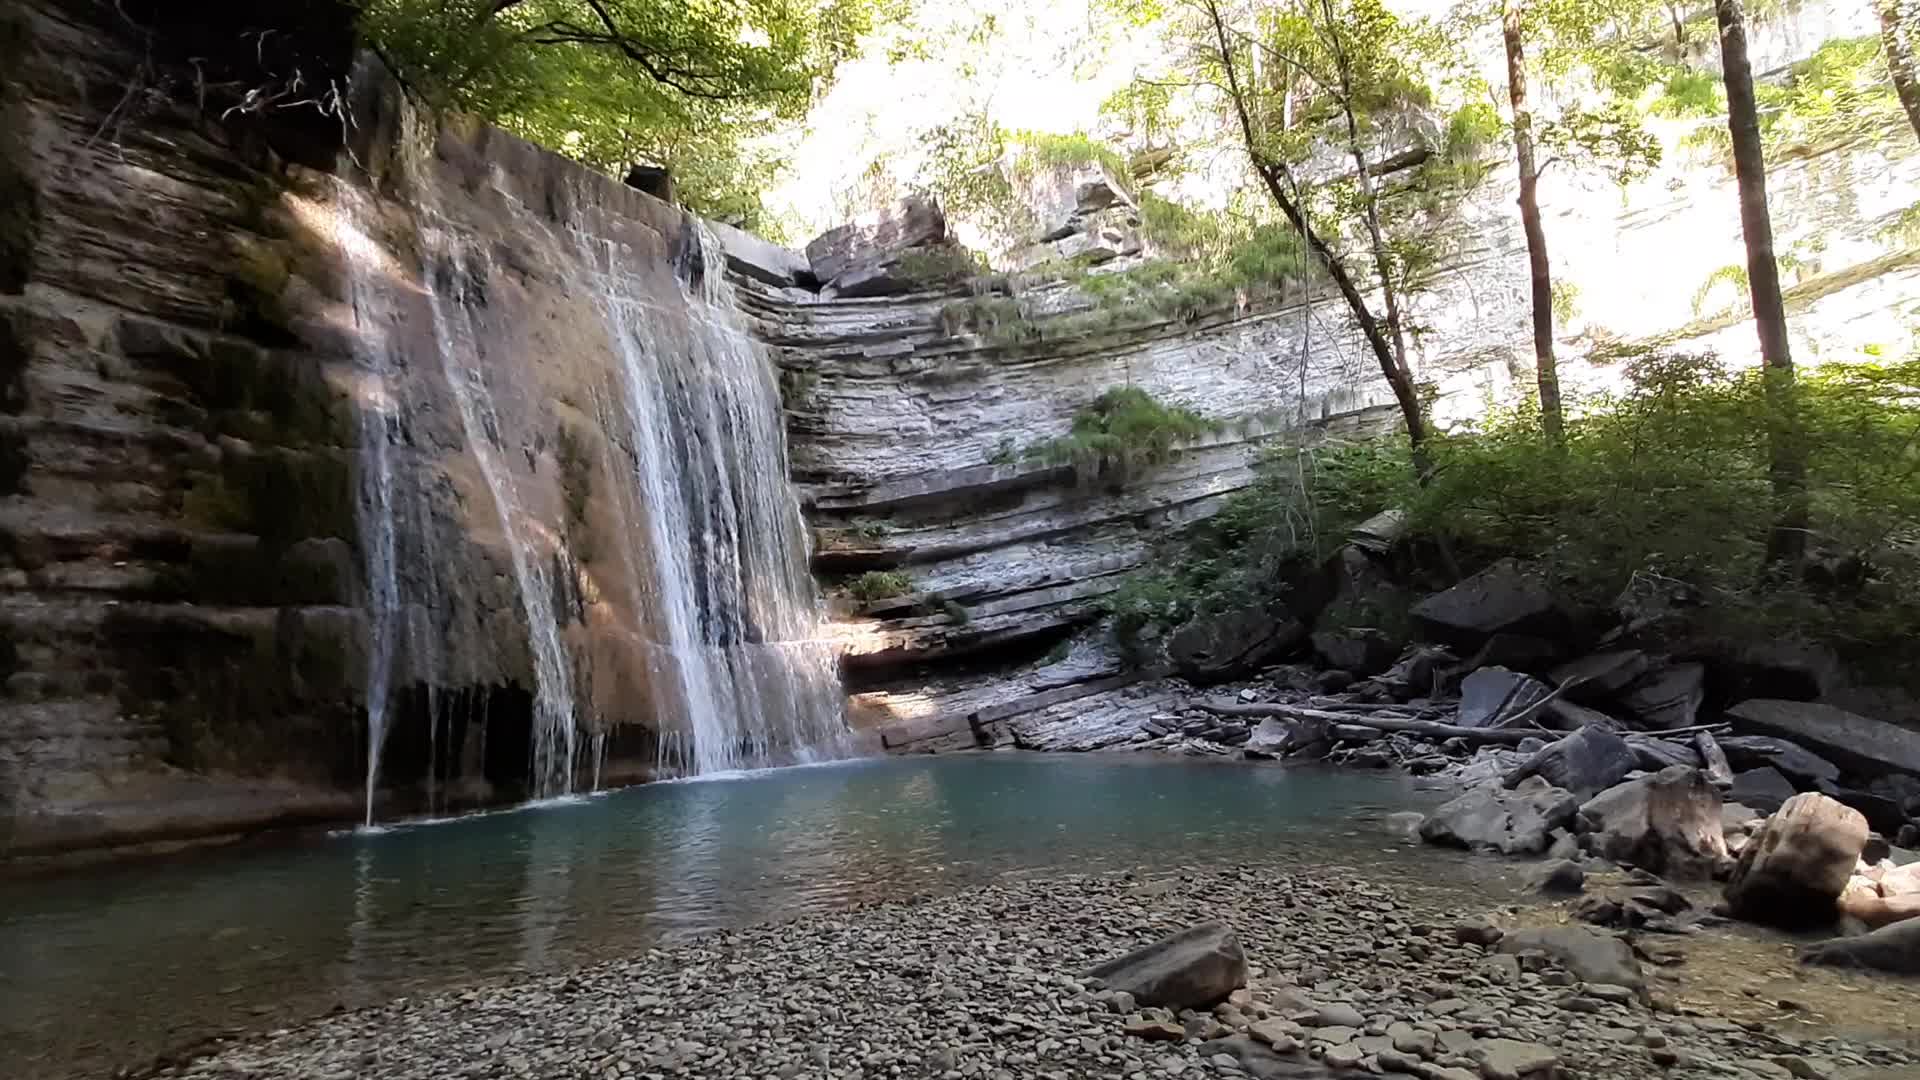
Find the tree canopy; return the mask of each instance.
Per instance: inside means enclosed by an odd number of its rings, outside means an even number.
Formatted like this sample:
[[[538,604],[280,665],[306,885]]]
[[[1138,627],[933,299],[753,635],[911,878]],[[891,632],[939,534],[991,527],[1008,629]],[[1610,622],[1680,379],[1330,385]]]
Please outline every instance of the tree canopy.
[[[777,121],[800,116],[812,100],[818,85],[872,23],[873,0],[725,0],[363,0],[360,25],[367,40],[413,90],[437,105],[463,109],[596,167],[615,169],[635,161],[666,165],[674,171],[684,200],[700,213],[755,224],[760,196],[779,160],[757,137]]]

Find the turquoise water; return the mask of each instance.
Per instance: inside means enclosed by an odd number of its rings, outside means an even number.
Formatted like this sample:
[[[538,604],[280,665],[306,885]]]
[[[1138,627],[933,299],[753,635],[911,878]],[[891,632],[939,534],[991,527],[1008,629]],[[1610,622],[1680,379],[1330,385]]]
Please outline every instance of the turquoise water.
[[[674,936],[890,898],[951,890],[1015,871],[1073,872],[1241,862],[1362,865],[1394,858],[1403,874],[1409,865],[1378,823],[1384,813],[1434,801],[1395,778],[1253,765],[1120,758],[972,755],[874,760],[642,787],[600,797],[379,832],[305,837],[272,847],[110,867],[49,879],[0,883],[0,1077],[99,1074],[222,1031],[267,1027],[413,992],[611,958]]]

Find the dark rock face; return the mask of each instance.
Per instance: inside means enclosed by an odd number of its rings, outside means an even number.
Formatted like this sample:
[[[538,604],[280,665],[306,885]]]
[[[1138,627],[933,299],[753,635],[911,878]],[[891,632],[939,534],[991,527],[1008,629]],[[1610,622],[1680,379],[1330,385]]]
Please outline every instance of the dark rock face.
[[[1220,921],[1199,924],[1090,969],[1085,975],[1102,980],[1108,989],[1130,993],[1138,1003],[1175,1009],[1203,1009],[1219,1003],[1247,982],[1248,970],[1245,954],[1231,927]]]
[[[1735,774],[1730,787],[1729,798],[1767,813],[1773,812],[1798,792],[1793,783],[1772,767],[1760,767]]]
[[[1677,729],[1693,726],[1704,697],[1705,666],[1698,663],[1681,663],[1653,671],[1630,686],[1620,696],[1621,704],[1648,726],[1659,729]]]
[[[906,291],[913,284],[901,270],[901,259],[913,250],[939,248],[947,243],[947,223],[939,206],[931,197],[912,196],[884,212],[874,213],[821,235],[806,246],[805,253],[815,278],[835,296],[851,298],[882,296]]]
[[[1920,774],[1920,733],[1828,706],[1796,701],[1757,699],[1743,702],[1727,710],[1739,727],[1759,732],[1794,739],[1852,767],[1860,768],[1871,774],[1889,770],[1910,774]]]
[[[1603,702],[1609,700],[1645,675],[1649,666],[1646,655],[1639,650],[1618,650],[1586,656],[1559,666],[1552,671],[1551,677],[1554,684],[1567,687],[1567,696],[1578,701]]]
[[[1788,740],[1761,736],[1728,736],[1717,740],[1732,767],[1739,769],[1771,768],[1803,787],[1810,787],[1823,782],[1837,782],[1841,774],[1839,768],[1823,758]]]
[[[1514,560],[1502,560],[1451,588],[1422,600],[1411,609],[1415,619],[1440,640],[1466,648],[1478,648],[1492,634],[1503,632],[1551,637],[1565,630],[1568,621],[1547,584]]]
[[[1626,740],[1611,732],[1587,728],[1563,738],[1543,749],[1506,779],[1508,787],[1516,786],[1529,776],[1539,776],[1555,787],[1562,788],[1582,798],[1590,797],[1621,782],[1637,765],[1636,758]]]
[[[1187,678],[1203,683],[1217,682],[1238,675],[1279,657],[1302,642],[1308,634],[1305,626],[1290,617],[1276,617],[1257,605],[1219,614],[1198,616],[1175,632],[1167,642],[1168,657]]]
[[[1505,855],[1538,854],[1548,849],[1553,831],[1570,825],[1579,806],[1577,797],[1566,791],[1541,784],[1510,792],[1492,784],[1474,788],[1440,807],[1421,825],[1420,834],[1428,843],[1478,850],[1493,850]]]
[[[1498,667],[1489,667],[1474,672],[1462,682],[1458,726],[1473,728],[1499,728],[1521,723],[1540,710],[1534,709],[1550,692],[1545,685],[1529,676]]]
[[[1747,843],[1724,892],[1729,908],[1736,917],[1791,929],[1830,923],[1836,915],[1835,903],[1845,889],[1867,841],[1868,827],[1862,815],[1821,794],[1805,793],[1788,800]]]
[[[1623,783],[1598,795],[1579,809],[1580,828],[1588,835],[1591,848],[1598,856],[1658,874],[1680,877],[1708,877],[1728,861],[1719,794],[1700,771],[1676,765],[1657,774]]]

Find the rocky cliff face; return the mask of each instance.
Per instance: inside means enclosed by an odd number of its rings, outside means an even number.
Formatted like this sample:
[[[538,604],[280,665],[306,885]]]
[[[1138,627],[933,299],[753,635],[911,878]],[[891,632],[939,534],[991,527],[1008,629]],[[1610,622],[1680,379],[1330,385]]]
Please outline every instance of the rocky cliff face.
[[[0,10],[0,186],[6,211],[0,255],[0,500],[5,690],[0,716],[0,853],[26,853],[561,794],[653,774],[787,759],[835,736],[842,723],[829,651],[817,638],[799,514],[787,484],[774,372],[740,327],[716,240],[679,210],[479,124],[422,117],[371,69],[353,70],[349,34],[336,54],[293,57],[323,105],[263,115],[229,112],[194,90],[193,67],[120,5],[35,1]],[[213,41],[242,37],[256,11],[216,9],[192,29]],[[349,13],[318,3],[294,13],[339,29]],[[237,80],[284,77],[278,72],[219,69]]]

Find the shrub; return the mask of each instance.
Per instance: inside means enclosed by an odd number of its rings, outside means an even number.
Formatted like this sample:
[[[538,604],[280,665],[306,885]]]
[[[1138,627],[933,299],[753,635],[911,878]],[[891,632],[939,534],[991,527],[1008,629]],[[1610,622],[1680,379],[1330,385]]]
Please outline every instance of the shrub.
[[[1807,454],[1811,530],[1807,574],[1786,582],[1764,571],[1766,538],[1775,521],[1769,471],[1767,394],[1759,371],[1728,373],[1711,357],[1645,353],[1629,358],[1626,389],[1569,422],[1564,449],[1546,443],[1531,408],[1492,417],[1476,431],[1435,437],[1427,446],[1433,469],[1424,485],[1413,484],[1403,440],[1270,452],[1253,482],[1216,516],[1169,543],[1154,562],[1169,569],[1137,579],[1107,601],[1121,632],[1274,594],[1294,566],[1329,556],[1356,522],[1390,506],[1405,509],[1415,537],[1446,540],[1466,569],[1508,554],[1541,563],[1570,602],[1605,608],[1637,579],[1655,575],[1700,598],[1695,628],[1738,642],[1788,639],[1822,644],[1885,673],[1920,681],[1914,637],[1920,628],[1920,361],[1805,371],[1791,396]]]
[[[1123,481],[1134,467],[1169,461],[1181,444],[1219,430],[1218,424],[1189,409],[1164,405],[1136,386],[1110,388],[1075,415],[1069,435],[1033,445],[1026,451],[1027,458],[1057,465],[1072,465],[1082,477],[1103,477]]]
[[[868,571],[853,579],[847,586],[848,593],[862,603],[870,603],[880,600],[894,598],[905,595],[912,591],[912,582],[905,573],[898,571]]]

